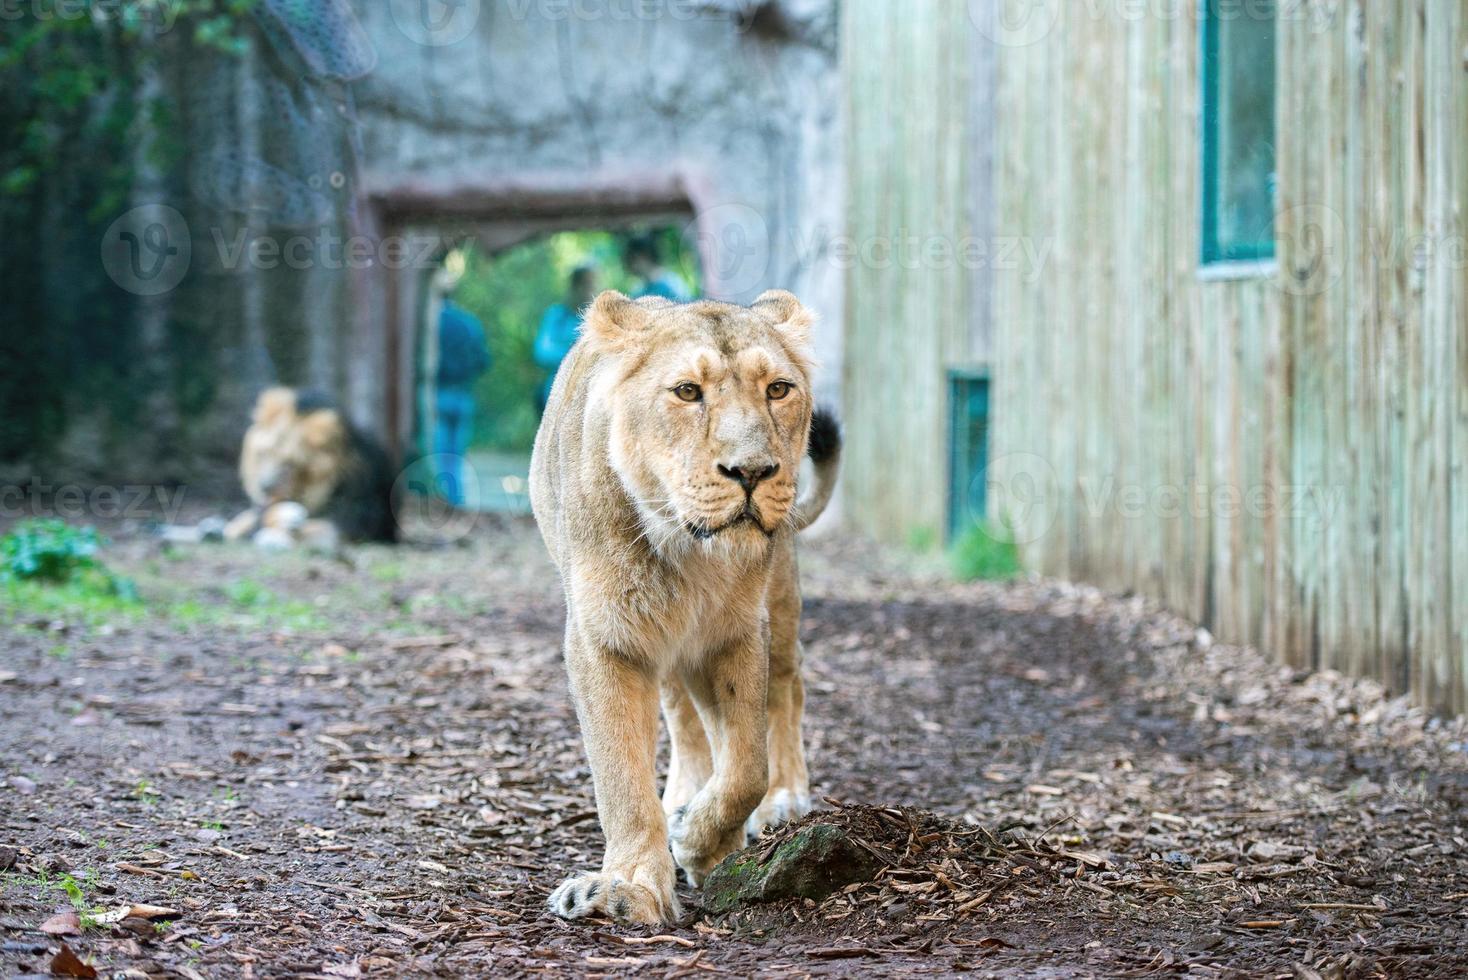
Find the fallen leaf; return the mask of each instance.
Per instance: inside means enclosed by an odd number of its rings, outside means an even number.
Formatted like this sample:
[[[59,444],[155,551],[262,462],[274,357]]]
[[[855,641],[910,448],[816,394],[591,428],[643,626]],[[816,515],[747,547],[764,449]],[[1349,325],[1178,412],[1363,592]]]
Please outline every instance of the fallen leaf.
[[[60,950],[51,961],[50,970],[53,975],[86,978],[96,978],[99,974],[94,967],[82,961],[66,944],[62,943]]]
[[[1301,857],[1306,853],[1306,849],[1302,847],[1289,845],[1277,842],[1260,840],[1253,843],[1246,852],[1251,859],[1266,861],[1283,860]]]
[[[57,913],[49,918],[39,927],[42,932],[55,936],[79,935],[81,930],[78,914],[72,908]]]

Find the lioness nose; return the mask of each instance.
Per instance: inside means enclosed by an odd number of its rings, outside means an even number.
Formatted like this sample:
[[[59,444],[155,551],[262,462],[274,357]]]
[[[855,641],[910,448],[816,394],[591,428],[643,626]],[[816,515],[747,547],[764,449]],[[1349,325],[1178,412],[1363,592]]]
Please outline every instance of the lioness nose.
[[[759,483],[775,474],[779,468],[779,463],[762,464],[739,464],[731,467],[723,464],[718,464],[717,468],[721,475],[732,480],[738,481],[747,493],[751,493]]]

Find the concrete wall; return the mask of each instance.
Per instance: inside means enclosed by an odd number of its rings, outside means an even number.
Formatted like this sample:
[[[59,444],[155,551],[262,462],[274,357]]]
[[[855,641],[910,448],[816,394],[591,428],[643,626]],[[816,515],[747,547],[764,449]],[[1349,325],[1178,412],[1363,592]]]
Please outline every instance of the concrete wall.
[[[138,339],[137,385],[152,406],[118,427],[107,402],[71,395],[74,411],[62,445],[37,447],[48,473],[192,478],[228,472],[251,397],[270,381],[309,384],[336,393],[360,423],[392,439],[411,428],[411,367],[416,289],[447,241],[468,233],[500,246],[532,232],[673,217],[687,222],[704,258],[708,294],[747,301],[767,287],[790,287],[823,315],[818,341],[826,399],[839,398],[843,282],[821,249],[840,230],[842,199],[834,0],[576,0],[470,0],[453,6],[433,0],[323,0],[282,21],[266,3],[248,32],[252,51],[242,59],[192,53],[175,37],[157,85],[175,102],[174,132],[189,149],[182,167],[147,174],[102,245],[121,258],[125,233],[166,225],[190,248],[165,260],[180,279],[157,294],[115,262],[107,268],[120,298],[116,331]],[[186,408],[162,379],[206,380]],[[63,307],[70,283],[58,276],[47,303]],[[90,264],[81,274],[104,281],[103,270]]]

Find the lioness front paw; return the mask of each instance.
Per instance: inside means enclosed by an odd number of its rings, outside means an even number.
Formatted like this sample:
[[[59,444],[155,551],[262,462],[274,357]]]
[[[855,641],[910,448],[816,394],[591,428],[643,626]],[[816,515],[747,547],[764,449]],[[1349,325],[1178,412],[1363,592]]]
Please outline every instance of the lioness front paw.
[[[782,787],[772,788],[746,822],[746,832],[750,838],[757,836],[765,829],[803,816],[811,811],[812,803],[809,793]]]
[[[560,884],[548,899],[549,910],[563,919],[578,919],[601,913],[619,922],[655,925],[675,921],[681,916],[681,910],[670,884],[662,895],[647,887],[629,881],[619,875],[597,872],[572,876]]]
[[[743,847],[746,841],[744,824],[740,823],[727,831],[698,832],[695,819],[690,819],[690,806],[682,806],[668,816],[668,835],[674,860],[684,870],[691,885],[701,887],[706,877],[725,856]]]

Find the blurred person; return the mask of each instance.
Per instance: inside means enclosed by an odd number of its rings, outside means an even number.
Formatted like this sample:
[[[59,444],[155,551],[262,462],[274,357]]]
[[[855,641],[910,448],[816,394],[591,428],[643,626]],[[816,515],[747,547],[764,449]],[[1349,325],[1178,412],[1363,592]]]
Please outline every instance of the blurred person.
[[[435,276],[433,287],[442,297],[442,306],[438,318],[438,364],[436,378],[436,417],[434,443],[437,464],[435,476],[438,487],[449,503],[460,507],[464,502],[464,457],[470,443],[475,409],[474,384],[492,365],[481,320],[453,301],[454,293],[463,277],[467,262],[462,252],[453,252]]]
[[[570,274],[565,302],[553,304],[545,311],[534,343],[533,356],[536,364],[547,369],[549,373],[537,392],[537,414],[543,414],[558,368],[578,339],[582,320],[582,312],[591,302],[599,290],[599,277],[595,266],[588,263],[577,266]]]
[[[651,235],[639,235],[630,239],[624,248],[624,265],[631,274],[642,282],[632,297],[658,296],[679,303],[689,301],[692,297],[687,285],[682,278],[662,264],[657,239]]]

